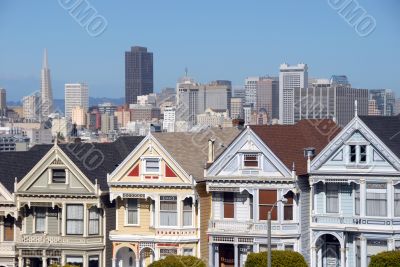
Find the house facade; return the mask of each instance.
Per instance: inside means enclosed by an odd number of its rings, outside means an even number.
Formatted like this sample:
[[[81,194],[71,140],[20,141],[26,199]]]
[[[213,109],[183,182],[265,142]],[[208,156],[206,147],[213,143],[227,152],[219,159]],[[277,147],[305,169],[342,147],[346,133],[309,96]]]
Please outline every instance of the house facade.
[[[147,266],[154,261],[171,254],[178,255],[190,255],[207,260],[208,253],[207,234],[206,234],[209,216],[211,200],[205,189],[204,176],[204,169],[207,162],[209,139],[215,139],[219,146],[212,154],[221,152],[239,132],[237,129],[223,129],[208,130],[197,133],[149,133],[143,141],[128,156],[108,178],[111,201],[115,201],[116,211],[116,228],[108,235],[113,245],[112,261],[114,267]]]
[[[310,240],[311,266],[326,266],[367,267],[371,256],[380,252],[389,250],[400,249],[400,163],[399,159],[400,141],[398,134],[400,127],[400,117],[360,117],[356,116],[330,143],[318,156],[313,159],[310,166],[311,208]]]
[[[320,128],[331,131],[337,128],[333,121],[324,120],[320,121],[304,121],[295,125],[287,126],[276,125],[272,126],[257,126],[247,127],[216,160],[208,169],[206,174],[207,190],[212,196],[212,211],[208,229],[209,241],[209,259],[208,266],[244,266],[248,252],[259,252],[267,250],[267,213],[271,210],[272,220],[272,249],[293,250],[301,253],[307,258],[308,243],[309,239],[307,234],[309,225],[308,220],[301,220],[302,216],[308,218],[309,199],[308,186],[304,186],[307,176],[307,162],[303,155],[304,148],[314,145],[317,152],[321,150],[329,141],[328,136],[321,133]]]

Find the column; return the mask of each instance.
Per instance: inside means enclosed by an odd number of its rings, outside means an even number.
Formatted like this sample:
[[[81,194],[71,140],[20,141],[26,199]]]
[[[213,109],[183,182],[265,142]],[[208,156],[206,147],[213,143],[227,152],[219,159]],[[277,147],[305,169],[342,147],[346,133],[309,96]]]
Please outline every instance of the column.
[[[83,255],[83,267],[88,267],[88,257],[86,253]],[[86,206],[86,204],[83,205]]]
[[[116,267],[116,260],[114,257],[112,260],[112,267]]]
[[[1,216],[0,219],[0,243],[4,241],[4,224],[5,216]],[[14,225],[14,229],[16,228]]]
[[[316,261],[317,263],[317,257],[316,259],[317,253],[317,248],[315,247],[311,247],[311,253],[310,257],[311,267],[315,267],[317,266]]]
[[[259,243],[255,243],[254,245],[253,243],[253,251],[254,253],[258,253],[259,251]]]
[[[83,233],[83,237],[87,237],[88,235],[88,213],[87,204],[85,203],[83,204],[84,214],[84,218],[83,222],[84,224]]]
[[[42,258],[42,267],[47,267],[47,257],[45,256],[43,257]]]
[[[210,242],[208,246],[209,252],[209,262],[208,266],[214,266],[213,261],[213,255],[214,257],[213,252],[213,244],[211,243]]]
[[[61,218],[62,216],[61,229],[61,235],[64,236],[65,236],[66,228],[66,204],[64,201],[62,204],[62,213]]]
[[[239,261],[238,254],[238,244],[234,244],[234,267],[238,267],[239,266],[238,261]]]
[[[18,259],[18,267],[24,267],[23,264],[23,257],[19,256]]]
[[[346,265],[346,252],[345,254],[346,249],[343,247],[342,246],[340,250],[341,254],[341,267],[345,267]]]
[[[365,217],[366,215],[366,183],[365,179],[360,179],[360,215],[361,217]]]
[[[367,241],[365,237],[361,237],[360,241],[361,253],[361,267],[367,267]]]

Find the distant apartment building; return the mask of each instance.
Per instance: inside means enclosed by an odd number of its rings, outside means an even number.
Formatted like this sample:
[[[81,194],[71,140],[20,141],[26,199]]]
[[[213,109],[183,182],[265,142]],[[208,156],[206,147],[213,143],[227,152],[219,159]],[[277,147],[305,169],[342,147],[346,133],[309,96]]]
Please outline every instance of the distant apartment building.
[[[117,122],[118,128],[126,127],[126,126],[131,120],[131,116],[129,108],[126,106],[120,106],[122,107],[118,107],[114,114],[117,118]]]
[[[87,124],[87,110],[84,108],[80,106],[76,106],[72,108],[71,115],[71,120],[72,124],[76,124],[77,128],[85,128]]]
[[[156,106],[157,100],[157,95],[154,93],[150,93],[152,94],[144,95],[137,96],[137,104],[140,105],[147,105],[147,104],[151,105]]]
[[[2,116],[6,116],[7,107],[6,102],[6,90],[4,88],[0,88],[0,117]]]
[[[360,89],[339,85],[331,84],[329,80],[319,80],[318,82],[314,83],[309,88],[298,88],[294,89],[294,95],[293,116],[294,122],[304,119],[322,119],[326,118],[335,119],[339,125],[344,126],[354,117],[355,103],[356,99],[358,103],[358,115],[368,115],[368,89]]]
[[[102,103],[97,106],[97,108],[101,114],[106,114],[113,115],[116,110],[117,110],[117,106],[113,105],[112,103],[106,102],[107,103]]]
[[[376,102],[376,100],[374,99],[369,99],[368,104],[368,115],[371,116],[381,116],[381,112],[378,108]]]
[[[153,53],[147,51],[146,47],[133,46],[130,51],[125,52],[125,104],[137,104],[137,96],[153,93]]]
[[[29,137],[10,135],[0,135],[0,152],[22,151],[26,151],[28,150],[29,142]]]
[[[232,97],[231,100],[231,110],[230,114],[232,119],[243,119],[244,113],[243,108],[244,102],[243,98],[239,97]]]
[[[257,84],[259,79],[259,77],[247,77],[245,80],[245,103],[248,105],[252,105],[254,108],[256,104],[256,102]]]
[[[166,107],[164,108],[163,119],[163,130],[167,131],[168,132],[175,132],[176,113],[176,108],[174,107]]]
[[[68,120],[64,117],[57,117],[52,119],[52,125],[51,129],[52,135],[53,137],[57,136],[61,136],[65,138],[67,138],[70,134],[72,127],[72,126],[69,120]]]
[[[99,110],[97,109],[91,109],[87,114],[87,127],[89,130],[94,131],[99,130],[101,127],[101,114]]]
[[[76,107],[81,107],[86,113],[89,107],[89,98],[88,87],[86,83],[68,83],[70,84],[65,84],[65,116],[69,119],[71,119],[72,115],[72,109]]]
[[[391,116],[395,115],[396,104],[396,100],[395,95],[393,91],[389,89],[372,89],[374,90],[369,90],[369,100],[374,100],[371,102],[371,106],[373,102],[375,104],[375,108],[370,107],[372,111],[379,114],[374,114],[376,115],[387,116]],[[367,114],[370,115],[374,115],[372,114]],[[375,112],[376,110],[379,112]]]
[[[295,89],[300,89],[308,87],[308,68],[307,64],[299,64],[295,65],[281,64],[280,68],[279,81],[279,120],[281,124],[294,124],[295,121],[294,116],[294,108],[295,104],[294,93]]]
[[[160,110],[158,107],[154,107],[154,106],[150,104],[142,105],[136,104],[132,104],[128,107],[130,108],[131,116],[131,121],[146,121],[159,120],[161,115]]]
[[[36,121],[38,120],[40,115],[39,112],[39,96],[38,94],[34,94],[32,95],[31,95],[23,97],[22,101],[23,109],[23,118],[28,121]]]
[[[105,134],[108,134],[113,131],[117,130],[117,118],[113,115],[106,114],[102,114],[101,117],[101,132]]]
[[[37,129],[33,128],[27,129],[25,131],[26,135],[30,140],[30,144],[29,142],[30,147],[40,144],[49,144],[53,143],[53,137],[51,133],[51,129],[45,129],[42,127]]]
[[[209,108],[202,114],[197,115],[197,125],[201,127],[223,127],[228,125],[232,126],[232,121],[229,117],[228,111],[226,110],[218,110]]]

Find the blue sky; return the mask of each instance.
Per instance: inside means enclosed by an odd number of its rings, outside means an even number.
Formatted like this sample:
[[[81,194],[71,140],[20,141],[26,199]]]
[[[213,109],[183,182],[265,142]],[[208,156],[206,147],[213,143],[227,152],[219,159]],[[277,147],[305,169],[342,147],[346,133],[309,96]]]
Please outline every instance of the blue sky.
[[[38,89],[43,50],[47,47],[52,75],[54,96],[58,98],[63,97],[63,84],[67,82],[86,81],[89,85],[91,96],[119,97],[124,95],[124,52],[134,45],[147,46],[154,54],[154,75],[156,92],[164,87],[174,87],[177,80],[188,66],[190,75],[202,83],[217,79],[229,79],[236,85],[242,85],[245,77],[268,74],[277,76],[281,62],[293,64],[303,62],[309,64],[309,77],[328,77],[332,74],[347,74],[354,87],[373,88],[390,88],[400,93],[400,18],[399,14],[400,4],[399,0],[358,0],[359,4],[377,21],[376,28],[368,37],[360,37],[352,27],[328,4],[328,0],[230,1],[225,0],[180,1],[130,0],[112,1],[88,0],[98,13],[106,18],[108,25],[103,34],[92,38],[56,0],[31,1],[1,0],[0,8],[0,87],[6,87],[10,100],[16,100]]]

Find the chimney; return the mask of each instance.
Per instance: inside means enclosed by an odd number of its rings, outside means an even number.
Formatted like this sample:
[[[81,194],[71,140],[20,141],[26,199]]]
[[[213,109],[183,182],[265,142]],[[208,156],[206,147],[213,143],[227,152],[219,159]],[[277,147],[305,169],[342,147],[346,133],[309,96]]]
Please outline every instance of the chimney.
[[[309,174],[311,167],[311,160],[315,155],[315,148],[313,147],[308,147],[304,149],[304,155],[307,159],[307,171]]]
[[[212,139],[212,138],[208,140],[208,158],[207,163],[213,163],[215,158],[215,139]]]

